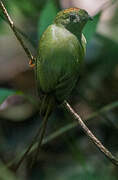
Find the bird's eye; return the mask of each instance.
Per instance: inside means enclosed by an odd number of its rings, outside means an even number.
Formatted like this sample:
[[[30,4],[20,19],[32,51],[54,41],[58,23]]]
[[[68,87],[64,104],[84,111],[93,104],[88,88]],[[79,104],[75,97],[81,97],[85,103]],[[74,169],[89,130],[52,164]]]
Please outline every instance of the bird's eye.
[[[72,21],[76,19],[76,17],[73,13],[71,16],[70,14],[70,21]]]

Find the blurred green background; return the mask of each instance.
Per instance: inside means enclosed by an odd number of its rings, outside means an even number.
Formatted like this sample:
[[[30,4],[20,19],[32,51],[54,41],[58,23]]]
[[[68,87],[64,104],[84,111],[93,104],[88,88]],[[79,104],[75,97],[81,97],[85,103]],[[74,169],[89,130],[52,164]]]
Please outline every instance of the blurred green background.
[[[5,180],[13,180],[17,179],[22,180],[93,180],[114,180],[118,179],[118,175],[117,168],[113,165],[104,156],[89,140],[79,127],[71,127],[68,131],[68,128],[73,121],[71,117],[61,107],[56,109],[50,116],[46,134],[46,138],[40,152],[38,160],[31,170],[29,166],[33,153],[30,153],[16,174],[14,171],[14,165],[27,147],[40,126],[42,119],[39,114],[39,98],[37,94],[34,70],[29,67],[28,62],[29,61],[24,51],[11,30],[0,9],[0,137],[1,141],[0,148],[0,179]],[[85,65],[82,76],[69,100],[74,108],[86,122],[88,126],[107,148],[117,156],[118,150],[118,107],[112,108],[104,113],[98,115],[98,117],[88,120],[87,119],[93,112],[98,111],[103,107],[118,101],[118,0],[104,0],[100,1],[94,0],[23,0],[3,0],[4,4],[13,20],[19,34],[22,38],[27,46],[35,57],[37,56],[38,42],[42,34],[48,25],[52,23],[55,16],[59,10],[71,7],[79,7],[87,10],[94,20],[86,25],[84,31],[87,41],[87,51],[85,59]],[[8,170],[7,164],[12,164]]]

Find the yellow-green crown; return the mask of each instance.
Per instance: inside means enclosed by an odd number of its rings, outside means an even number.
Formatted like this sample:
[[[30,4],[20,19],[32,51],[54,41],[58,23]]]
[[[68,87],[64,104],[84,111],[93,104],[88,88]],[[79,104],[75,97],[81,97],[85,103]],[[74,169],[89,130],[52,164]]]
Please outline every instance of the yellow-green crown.
[[[86,21],[87,22],[90,18],[90,17],[87,12],[86,10],[78,8],[67,8],[69,9],[65,9],[59,12],[56,17],[54,22],[58,24],[64,24],[62,25],[68,24],[73,22],[74,23],[84,23],[84,25]]]

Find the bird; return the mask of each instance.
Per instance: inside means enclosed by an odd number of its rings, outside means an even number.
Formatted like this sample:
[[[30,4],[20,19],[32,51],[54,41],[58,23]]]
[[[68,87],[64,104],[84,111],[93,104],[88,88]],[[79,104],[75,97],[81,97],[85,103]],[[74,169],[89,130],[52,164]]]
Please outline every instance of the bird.
[[[86,40],[82,32],[83,29],[88,20],[93,20],[86,10],[78,8],[69,8],[59,11],[55,18],[53,24],[49,25],[42,35],[39,42],[38,53],[35,64],[34,65],[32,61],[28,62],[31,67],[35,67],[36,82],[38,90],[39,95],[41,100],[40,107],[40,114],[43,115],[43,120],[41,130],[38,131],[32,142],[36,142],[35,141],[39,136],[37,149],[35,155],[32,161],[31,166],[36,162],[45,132],[48,119],[50,115],[56,106],[62,104],[66,100],[67,100],[75,87],[83,68],[83,62],[86,52]],[[20,166],[26,155],[30,150],[33,144],[31,143],[29,147],[17,165],[16,170]]]
[[[92,17],[88,14],[86,10],[78,8],[69,8],[61,11],[57,14],[54,20],[53,24],[49,25],[42,35],[39,43],[38,56],[36,62],[36,74],[37,84],[39,95],[41,91],[44,94],[42,102],[41,111],[45,113],[49,105],[50,107],[50,113],[56,104],[61,104],[68,99],[72,91],[75,87],[79,77],[82,71],[83,63],[84,58],[86,53],[86,40],[82,32],[83,29],[88,20],[92,20]]]

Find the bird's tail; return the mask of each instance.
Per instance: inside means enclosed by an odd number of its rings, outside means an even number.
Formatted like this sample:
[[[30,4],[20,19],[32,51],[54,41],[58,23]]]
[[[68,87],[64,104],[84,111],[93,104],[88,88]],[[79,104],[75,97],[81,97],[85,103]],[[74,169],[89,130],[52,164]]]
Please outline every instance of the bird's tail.
[[[55,106],[55,101],[54,96],[47,94],[49,95],[44,95],[44,96],[42,100],[41,106],[40,107],[40,111],[41,115],[45,116],[43,118],[42,126],[41,129],[39,133],[39,140],[36,152],[35,153],[34,157],[32,161],[32,163],[33,165],[35,161],[36,163],[37,158],[39,153],[40,147],[42,143],[45,133],[48,120],[49,117]]]
[[[40,106],[40,113],[42,116],[46,116],[45,115],[48,109],[48,117],[50,115],[55,107],[56,103],[54,96],[50,94],[45,94],[42,98]]]

